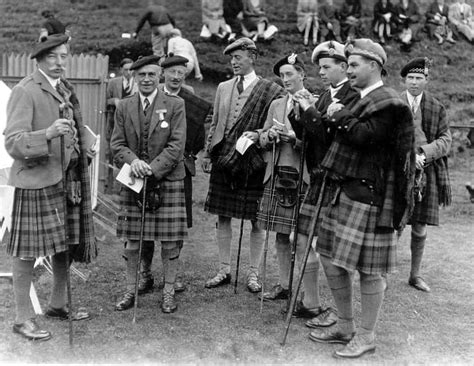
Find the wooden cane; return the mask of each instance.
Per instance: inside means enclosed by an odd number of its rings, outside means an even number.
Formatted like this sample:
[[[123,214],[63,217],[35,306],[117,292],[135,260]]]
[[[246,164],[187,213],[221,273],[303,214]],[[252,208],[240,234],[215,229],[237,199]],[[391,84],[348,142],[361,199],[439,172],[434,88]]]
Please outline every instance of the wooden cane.
[[[139,239],[139,244],[138,259],[136,267],[135,280],[134,302],[134,306],[133,317],[132,321],[135,325],[136,321],[136,317],[138,302],[138,289],[140,269],[141,260],[143,245],[144,227],[145,223],[146,203],[147,178],[145,175],[144,179],[144,183],[142,189],[142,198],[141,217]]]

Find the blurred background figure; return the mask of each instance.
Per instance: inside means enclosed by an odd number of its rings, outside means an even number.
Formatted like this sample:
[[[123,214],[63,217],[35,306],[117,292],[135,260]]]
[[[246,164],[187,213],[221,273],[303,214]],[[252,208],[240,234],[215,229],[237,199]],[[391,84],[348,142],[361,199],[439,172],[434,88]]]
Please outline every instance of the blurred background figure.
[[[202,81],[203,77],[199,67],[199,63],[196,51],[192,43],[187,39],[183,38],[180,30],[174,27],[168,34],[168,44],[167,48],[168,52],[168,55],[172,55],[181,56],[187,59],[188,61],[186,65],[187,72],[186,77],[194,70],[194,76],[197,80]]]
[[[266,41],[271,39],[278,30],[274,25],[270,25],[264,10],[265,4],[264,0],[242,0],[243,8],[243,35],[250,38],[254,41]]]
[[[373,17],[374,15],[373,24],[374,32],[377,34],[379,41],[382,45],[386,43],[385,42],[386,38],[391,40],[392,34],[392,30],[394,27],[394,8],[390,0],[379,0],[374,4]]]
[[[340,18],[341,33],[341,37],[345,40],[349,37],[353,39],[362,36],[362,29],[361,31],[362,24],[360,19],[362,14],[362,8],[360,0],[345,0],[342,6],[339,14]]]
[[[450,6],[448,16],[449,20],[457,31],[462,34],[472,43],[474,40],[474,18],[472,14],[472,10],[471,6],[467,4],[465,0],[457,0]]]
[[[231,33],[228,39],[229,42],[233,42],[237,38],[239,38],[242,34],[242,24],[241,24],[243,17],[243,7],[242,0],[223,0],[223,15],[226,23],[231,29]]]
[[[430,38],[438,40],[438,44],[442,44],[445,40],[451,43],[455,43],[452,37],[453,33],[448,18],[449,8],[445,4],[444,0],[433,0],[435,1],[431,4],[426,13],[426,27],[428,31]]]
[[[214,41],[225,40],[230,34],[230,30],[225,21],[224,16],[223,0],[202,0],[201,3],[202,11],[202,15],[203,29],[201,33],[201,38],[209,39]]]
[[[65,34],[70,37],[70,31],[66,29],[66,25],[64,24],[56,18],[52,10],[45,10],[41,12],[41,16],[45,19],[41,26],[39,40],[40,42],[47,38],[49,35],[58,34]]]
[[[311,35],[313,44],[313,45],[317,45],[319,24],[318,19],[318,0],[298,0],[296,13],[297,15],[297,28],[299,32],[303,35],[303,43],[306,47],[309,43],[309,39]]]
[[[328,40],[334,39],[339,42],[342,42],[340,34],[340,27],[338,10],[335,6],[332,0],[325,0],[325,2],[320,8],[319,13],[321,33],[321,42]]]
[[[412,43],[419,40],[420,23],[420,15],[418,6],[414,0],[400,0],[399,4],[395,5],[395,21],[398,27],[398,38],[402,44],[401,46],[401,50],[406,52],[410,51]]]
[[[132,34],[133,38],[137,38],[138,34],[147,21],[149,23],[151,30],[151,40],[153,52],[154,55],[161,57],[165,55],[166,40],[166,36],[169,32],[169,31],[175,27],[175,21],[168,12],[168,10],[162,5],[160,0],[150,0],[145,12],[139,20],[135,32]]]

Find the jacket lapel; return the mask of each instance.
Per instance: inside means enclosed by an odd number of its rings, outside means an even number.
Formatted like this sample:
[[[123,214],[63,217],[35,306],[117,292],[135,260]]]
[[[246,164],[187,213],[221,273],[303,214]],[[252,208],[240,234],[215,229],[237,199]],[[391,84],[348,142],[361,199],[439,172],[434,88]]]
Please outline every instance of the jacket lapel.
[[[52,86],[43,74],[38,70],[34,73],[33,78],[36,83],[40,84],[41,89],[50,94],[60,103],[64,103],[62,98],[59,94]]]
[[[162,111],[167,110],[165,98],[163,97],[164,93],[162,91],[158,90],[158,94],[157,94],[151,118],[151,120],[149,132],[149,136],[152,136],[151,135],[157,126],[160,121],[160,115],[159,111],[161,110]],[[164,114],[169,115],[169,111],[168,111]],[[166,115],[165,118],[166,120]]]
[[[129,113],[129,116],[131,120],[135,130],[138,139],[140,139],[140,120],[139,116],[140,110],[140,102],[139,93],[138,93],[130,100],[131,106]]]

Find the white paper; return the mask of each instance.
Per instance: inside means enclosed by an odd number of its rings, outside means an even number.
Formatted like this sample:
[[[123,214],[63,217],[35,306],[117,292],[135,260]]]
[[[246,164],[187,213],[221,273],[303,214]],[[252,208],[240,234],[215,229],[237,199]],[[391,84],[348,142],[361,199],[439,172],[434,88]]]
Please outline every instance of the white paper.
[[[122,33],[121,37],[123,38],[127,38],[127,39],[131,38],[131,34],[129,33]]]
[[[236,145],[236,149],[241,155],[245,155],[244,154],[249,147],[254,143],[252,140],[244,136],[242,136],[237,140]]]
[[[142,190],[144,183],[143,179],[134,177],[131,171],[131,168],[129,164],[125,163],[122,168],[118,174],[116,178],[119,182],[123,184],[127,187],[138,193]]]

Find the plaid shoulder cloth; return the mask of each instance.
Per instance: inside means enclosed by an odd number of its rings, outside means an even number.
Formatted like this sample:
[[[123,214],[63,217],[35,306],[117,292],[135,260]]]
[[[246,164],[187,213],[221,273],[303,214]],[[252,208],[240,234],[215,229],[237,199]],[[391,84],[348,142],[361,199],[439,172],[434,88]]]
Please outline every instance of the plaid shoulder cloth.
[[[93,258],[97,257],[97,245],[94,232],[93,217],[91,203],[91,196],[90,179],[88,169],[88,158],[81,134],[84,128],[79,102],[72,85],[66,79],[61,79],[60,87],[64,87],[69,100],[70,106],[72,109],[74,119],[77,125],[77,131],[80,143],[81,154],[80,155],[80,175],[82,199],[80,206],[80,233],[79,244],[72,254],[72,259],[79,262],[89,263]]]
[[[229,134],[219,150],[214,165],[218,168],[227,172],[234,177],[238,177],[243,175],[250,176],[256,172],[264,168],[265,164],[259,150],[256,148],[255,144],[248,148],[245,154],[245,157],[236,151],[236,142],[245,131],[253,131],[262,128],[270,105],[272,101],[283,94],[283,89],[277,84],[265,79],[260,79],[254,87],[241,111],[239,118],[229,132]]]

